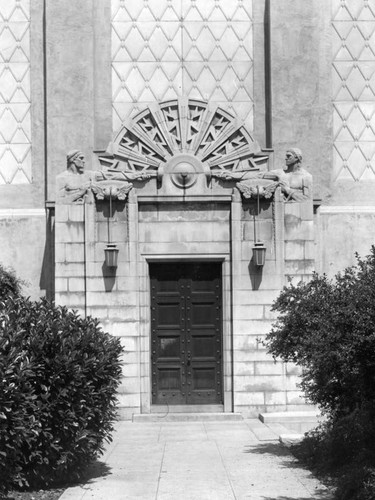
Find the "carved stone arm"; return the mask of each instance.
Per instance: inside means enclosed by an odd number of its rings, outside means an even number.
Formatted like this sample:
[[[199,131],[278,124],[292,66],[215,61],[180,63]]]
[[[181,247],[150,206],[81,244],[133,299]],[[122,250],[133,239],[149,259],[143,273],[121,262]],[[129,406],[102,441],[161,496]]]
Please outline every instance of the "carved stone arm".
[[[97,181],[104,180],[113,180],[130,181],[130,182],[138,180],[145,180],[149,179],[153,176],[151,172],[128,172],[120,170],[112,170],[101,170],[97,172]],[[155,172],[154,176],[156,176]]]
[[[221,171],[214,171],[211,173],[212,177],[213,177],[221,179],[228,181],[233,180],[240,180],[244,177],[245,173],[246,172],[241,172]]]

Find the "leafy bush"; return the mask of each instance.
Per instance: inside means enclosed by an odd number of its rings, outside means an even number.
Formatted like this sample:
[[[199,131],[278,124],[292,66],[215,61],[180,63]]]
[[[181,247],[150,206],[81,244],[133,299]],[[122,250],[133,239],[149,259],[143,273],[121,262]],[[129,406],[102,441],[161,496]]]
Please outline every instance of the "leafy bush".
[[[318,405],[328,418],[327,423],[308,435],[303,444],[314,466],[320,464],[325,470],[339,474],[337,498],[341,500],[363,500],[375,498],[375,246],[363,261],[357,254],[357,264],[336,275],[334,281],[315,273],[309,283],[290,284],[284,288],[272,308],[280,314],[265,342],[271,354],[286,361],[292,361],[303,368],[301,385],[309,401]]]
[[[105,440],[110,441],[116,414],[116,391],[121,375],[120,356],[122,349],[118,339],[111,337],[100,329],[97,320],[90,318],[84,319],[62,307],[56,307],[45,300],[35,302],[19,297],[10,297],[3,305],[0,315],[0,476],[1,480],[0,493],[15,485],[44,486],[67,477],[78,477],[85,465],[102,451]]]
[[[340,500],[374,500],[375,494],[375,467],[360,463],[352,463],[345,473],[343,475],[336,492],[336,498]]]
[[[1,264],[0,266],[0,302],[4,300],[11,295],[16,296],[20,296],[21,286],[22,282],[18,279],[13,271],[5,269]]]
[[[281,314],[267,337],[266,342],[270,353],[287,361],[292,361],[303,367],[302,387],[312,403],[317,404],[332,417],[344,416],[365,405],[368,411],[375,403],[375,247],[365,261],[358,258],[358,264],[337,275],[335,280],[315,274],[309,283],[290,284],[284,288],[272,307]]]

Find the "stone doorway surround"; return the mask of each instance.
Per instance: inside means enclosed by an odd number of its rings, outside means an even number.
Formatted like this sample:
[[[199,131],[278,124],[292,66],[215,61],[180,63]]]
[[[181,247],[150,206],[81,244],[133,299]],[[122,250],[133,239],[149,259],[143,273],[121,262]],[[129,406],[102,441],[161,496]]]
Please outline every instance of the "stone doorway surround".
[[[156,262],[170,263],[183,262],[220,262],[222,265],[222,337],[223,401],[222,410],[225,412],[233,412],[232,379],[233,375],[232,352],[232,348],[233,342],[231,324],[231,306],[230,263],[228,256],[222,255],[210,256],[205,255],[194,255],[194,259],[188,258],[184,255],[174,256],[167,260],[161,256],[144,256],[144,262],[142,266],[147,276],[143,283],[148,285],[144,291],[145,295],[149,297],[147,307],[149,312],[151,311],[151,297],[149,273],[149,264]],[[152,390],[151,361],[151,319],[150,312],[147,318],[140,323],[141,330],[140,335],[146,339],[146,341],[141,350],[141,377],[145,382],[144,392],[141,393],[141,413],[148,413],[152,412],[153,407],[161,409],[160,405],[151,405],[152,398],[151,395]],[[200,406],[198,411],[211,411],[213,405],[208,404],[206,407]]]
[[[298,372],[294,367],[272,362],[259,341],[270,328],[273,320],[271,305],[286,280],[286,276],[308,279],[313,269],[313,224],[312,199],[301,189],[298,203],[285,196],[287,184],[279,182],[283,170],[273,171],[269,152],[263,152],[242,124],[222,108],[203,101],[181,99],[156,104],[147,108],[131,120],[126,121],[115,135],[97,170],[84,171],[81,152],[75,150],[68,155],[68,171],[57,178],[56,230],[56,302],[76,309],[83,315],[89,314],[98,318],[106,330],[120,338],[125,348],[123,381],[119,393],[121,418],[129,418],[135,413],[151,413],[150,330],[150,289],[149,262],[193,261],[222,262],[224,403],[224,411],[255,415],[260,411],[278,411],[303,409],[304,403],[297,388]],[[264,267],[255,266],[252,249],[259,237],[267,248]],[[104,251],[109,243],[118,249],[118,266],[109,269],[104,262]]]

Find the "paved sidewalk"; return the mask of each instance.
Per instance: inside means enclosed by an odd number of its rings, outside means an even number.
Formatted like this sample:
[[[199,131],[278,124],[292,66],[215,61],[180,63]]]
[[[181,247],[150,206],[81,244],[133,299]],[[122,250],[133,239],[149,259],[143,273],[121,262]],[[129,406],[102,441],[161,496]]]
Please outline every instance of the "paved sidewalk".
[[[113,441],[99,463],[91,468],[91,478],[83,485],[70,488],[61,496],[60,500],[206,500],[314,500],[331,498],[326,489],[307,471],[301,468],[289,452],[278,443],[275,430],[255,419],[229,422],[163,422],[161,418],[159,423],[145,423],[119,422]]]

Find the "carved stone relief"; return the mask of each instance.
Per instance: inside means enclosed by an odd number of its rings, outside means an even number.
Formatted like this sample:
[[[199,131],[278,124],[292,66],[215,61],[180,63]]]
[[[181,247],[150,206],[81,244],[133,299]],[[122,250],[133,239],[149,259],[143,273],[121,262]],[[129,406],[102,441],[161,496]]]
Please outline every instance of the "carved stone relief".
[[[178,99],[164,102],[150,106],[130,120],[126,120],[108,148],[108,156],[100,158],[102,166],[113,170],[156,175],[161,185],[167,175],[177,188],[188,189],[195,185],[199,177],[205,177],[205,184],[208,185],[212,177],[221,172],[259,172],[259,165],[265,161],[259,146],[240,121],[219,106],[209,106],[207,102],[189,99]]]
[[[374,117],[375,113],[375,91],[374,68],[375,47],[374,43],[375,23],[375,8],[373,2],[361,1],[344,0],[332,3],[332,31],[333,53],[332,84],[333,94],[333,130],[334,136],[333,159],[333,175],[335,180],[366,181],[375,179],[374,164],[375,150],[373,146],[375,139]]]
[[[138,172],[112,171],[108,169],[85,171],[85,158],[82,152],[75,150],[67,154],[67,171],[57,177],[58,195],[58,203],[82,203],[88,200],[89,195],[93,193],[96,199],[101,200],[110,198],[121,200],[126,200],[128,194],[133,186],[132,182],[136,180],[145,180],[150,178],[151,174],[144,172],[136,173]]]
[[[179,98],[182,94],[192,99],[205,100],[223,105],[244,122],[250,131],[253,127],[253,41],[252,2],[239,0],[199,0],[195,1],[171,0],[148,1],[144,0],[111,0],[112,10],[112,83],[113,127],[115,131],[128,116],[133,117],[151,102]]]
[[[28,184],[32,182],[31,158],[31,115],[30,106],[31,102],[30,87],[30,2],[18,2],[6,0],[0,0],[0,104],[0,184]]]
[[[312,178],[311,174],[302,168],[302,154],[299,149],[294,148],[286,151],[286,168],[262,172],[217,172],[212,175],[227,181],[236,181],[236,187],[241,193],[243,197],[247,199],[259,196],[268,199],[272,197],[277,187],[280,187],[286,201],[291,201],[302,202],[312,199]]]
[[[221,187],[229,189],[235,186],[246,199],[259,196],[270,199],[279,185],[286,201],[304,201],[312,198],[312,177],[302,166],[302,152],[296,148],[286,151],[286,168],[269,171],[261,167],[265,159],[258,146],[244,126],[226,111],[217,106],[211,107],[204,101],[182,99],[165,102],[148,107],[131,120],[125,122],[110,144],[106,156],[99,158],[102,170],[85,171],[84,155],[76,149],[67,155],[67,171],[58,177],[60,203],[83,202],[91,192],[98,199],[110,198],[125,200],[135,181],[149,180],[152,176],[158,180],[157,192],[162,195],[180,195],[182,190],[191,194],[207,195],[210,191],[212,178],[219,179]]]

